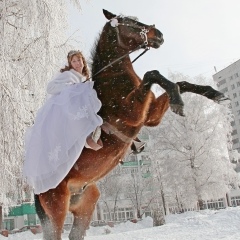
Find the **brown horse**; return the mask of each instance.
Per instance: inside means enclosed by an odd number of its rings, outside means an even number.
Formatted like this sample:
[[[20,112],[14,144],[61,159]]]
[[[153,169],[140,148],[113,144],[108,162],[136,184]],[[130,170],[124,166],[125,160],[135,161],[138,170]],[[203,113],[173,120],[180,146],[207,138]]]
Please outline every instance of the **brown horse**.
[[[103,12],[108,21],[105,25],[93,52],[93,60],[92,71],[94,86],[102,103],[102,107],[99,113],[104,121],[101,138],[103,143],[103,148],[97,151],[88,149],[84,149],[73,167],[67,175],[59,184],[56,188],[35,196],[36,209],[43,228],[43,236],[45,240],[60,240],[65,217],[68,211],[72,212],[74,216],[74,222],[69,237],[70,240],[75,240],[84,239],[85,232],[88,227],[94,210],[100,194],[96,184],[96,182],[112,170],[124,157],[133,140],[137,135],[143,126],[155,126],[159,124],[164,114],[170,106],[173,111],[179,115],[183,115],[183,103],[180,93],[187,92],[192,92],[203,95],[212,100],[217,101],[224,98],[223,94],[215,90],[209,86],[202,86],[191,84],[187,82],[180,82],[176,84],[171,82],[165,78],[156,70],[147,72],[142,80],[138,77],[133,68],[129,55],[133,51],[143,48],[159,48],[163,41],[162,33],[152,25],[146,25],[130,17],[117,16],[103,9]],[[153,94],[150,89],[153,84],[159,84],[166,92],[157,98]]]

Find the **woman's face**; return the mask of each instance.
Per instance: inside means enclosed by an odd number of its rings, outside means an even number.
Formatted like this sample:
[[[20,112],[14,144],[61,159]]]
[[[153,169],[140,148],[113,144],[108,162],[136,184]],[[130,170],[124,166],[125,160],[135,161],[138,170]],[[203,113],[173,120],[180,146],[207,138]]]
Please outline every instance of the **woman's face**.
[[[80,73],[82,73],[83,68],[84,66],[82,58],[78,56],[74,55],[72,58],[71,63],[72,68],[76,71]]]

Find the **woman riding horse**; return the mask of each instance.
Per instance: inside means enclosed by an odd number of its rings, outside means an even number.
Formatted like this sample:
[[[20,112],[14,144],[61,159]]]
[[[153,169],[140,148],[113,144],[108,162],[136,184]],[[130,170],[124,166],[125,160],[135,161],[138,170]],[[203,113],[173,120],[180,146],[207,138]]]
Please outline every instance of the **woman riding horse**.
[[[69,237],[70,240],[75,240],[84,239],[85,232],[88,227],[98,199],[100,194],[96,184],[96,182],[112,170],[124,157],[133,140],[137,135],[143,126],[157,126],[169,107],[176,113],[183,116],[183,102],[180,93],[191,92],[202,95],[214,101],[218,101],[224,98],[223,94],[215,90],[209,86],[200,86],[186,82],[172,83],[164,77],[156,70],[147,72],[141,80],[134,70],[129,55],[132,52],[140,49],[153,48],[159,48],[163,42],[163,37],[161,32],[152,25],[147,25],[139,22],[135,19],[128,17],[118,16],[103,9],[103,12],[108,21],[105,25],[93,52],[92,74],[94,83],[94,87],[102,104],[102,106],[98,114],[102,117],[103,121],[101,138],[104,146],[96,152],[85,148],[70,171],[57,187],[46,192],[35,196],[36,207],[43,229],[43,235],[45,240],[60,240],[63,226],[66,215],[68,211],[72,212],[74,217],[73,225]],[[152,84],[159,84],[166,92],[157,98],[154,95],[151,90]]]

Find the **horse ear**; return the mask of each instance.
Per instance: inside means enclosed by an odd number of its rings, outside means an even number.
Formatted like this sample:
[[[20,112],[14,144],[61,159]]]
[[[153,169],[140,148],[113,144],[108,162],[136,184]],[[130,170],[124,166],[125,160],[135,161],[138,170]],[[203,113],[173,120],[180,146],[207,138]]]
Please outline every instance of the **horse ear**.
[[[104,9],[103,8],[103,13],[108,20],[109,20],[117,16],[118,15],[113,14],[110,12]]]

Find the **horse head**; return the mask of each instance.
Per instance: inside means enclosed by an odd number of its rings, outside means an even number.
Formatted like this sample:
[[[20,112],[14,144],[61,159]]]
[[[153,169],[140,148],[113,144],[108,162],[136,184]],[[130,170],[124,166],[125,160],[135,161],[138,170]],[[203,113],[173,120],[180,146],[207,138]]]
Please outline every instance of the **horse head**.
[[[129,55],[130,53],[142,48],[148,50],[150,47],[155,48],[159,48],[164,42],[162,33],[153,25],[147,25],[138,21],[136,17],[128,17],[121,15],[118,16],[106,10],[103,10],[103,13],[108,20],[103,29],[98,40],[96,40],[95,47],[92,51],[92,75],[94,76],[101,72],[114,62],[118,61],[124,57],[125,66],[126,68],[126,60],[125,56]],[[94,82],[97,78],[92,78]]]
[[[115,32],[115,34],[108,34],[113,35],[115,39],[112,39],[112,42],[117,41],[119,46],[129,51],[139,46],[143,48],[148,47],[159,48],[164,41],[162,33],[157,29],[156,30],[155,25],[147,25],[137,21],[137,18],[132,17],[118,16],[106,10],[103,10],[104,15],[109,21],[105,26],[105,31]]]

